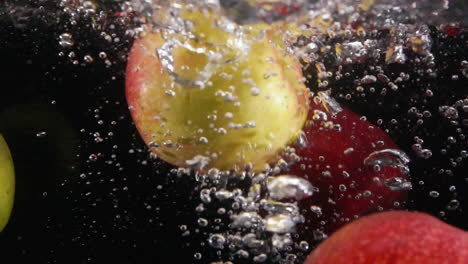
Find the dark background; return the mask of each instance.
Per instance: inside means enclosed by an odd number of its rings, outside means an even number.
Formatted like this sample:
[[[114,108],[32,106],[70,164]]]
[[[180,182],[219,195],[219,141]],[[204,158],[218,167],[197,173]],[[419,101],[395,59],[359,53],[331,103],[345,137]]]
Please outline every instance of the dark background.
[[[15,164],[17,184],[15,207],[9,225],[0,235],[1,263],[166,263],[165,258],[174,263],[195,263],[194,252],[203,252],[204,256],[215,254],[201,245],[205,238],[202,227],[197,234],[195,207],[199,204],[195,183],[191,177],[178,178],[170,173],[171,166],[151,159],[132,122],[125,102],[124,83],[125,57],[132,42],[130,38],[124,38],[118,43],[107,44],[98,34],[84,26],[74,28],[76,58],[81,62],[76,65],[66,55],[61,57],[57,54],[64,49],[57,44],[60,33],[69,31],[60,20],[64,19],[54,6],[46,6],[42,9],[24,9],[27,19],[8,14],[4,8],[0,14],[0,131],[10,146]],[[467,146],[466,138],[449,147],[448,155],[440,155],[440,149],[447,147],[446,137],[461,134],[444,119],[436,115],[438,106],[453,103],[467,94],[468,80],[461,75],[458,81],[452,80],[452,75],[460,72],[460,62],[468,59],[466,32],[452,38],[432,27],[438,78],[432,78],[411,61],[403,65],[387,65],[385,71],[396,77],[402,71],[416,77],[403,84],[399,91],[384,96],[353,97],[351,101],[340,97],[347,93],[356,93],[352,84],[353,76],[362,76],[366,65],[352,65],[345,69],[352,76],[331,84],[336,98],[375,124],[377,119],[383,119],[382,129],[386,129],[398,145],[412,157],[411,172],[414,189],[411,193],[407,208],[425,211],[461,228],[468,229],[468,189],[466,161],[453,168],[449,160]],[[426,146],[433,150],[433,155],[428,161],[416,157],[411,149],[414,136],[424,136]],[[416,120],[408,117],[407,109],[412,106],[431,110],[433,116],[422,126],[415,125]],[[448,203],[455,198],[461,202],[457,210],[446,210]],[[81,59],[88,53],[96,59],[91,65],[85,65]],[[96,55],[102,51],[107,53],[110,66]],[[191,235],[182,236],[181,225],[187,225]],[[440,193],[439,198],[431,198],[428,193],[434,189]],[[430,89],[436,94],[429,99],[423,95]],[[388,122],[393,118],[398,119],[398,126]],[[456,192],[449,192],[449,186],[456,186]],[[45,136],[35,135],[43,131],[47,132]],[[468,118],[466,113],[460,112],[462,118]],[[208,263],[206,256],[200,263]]]

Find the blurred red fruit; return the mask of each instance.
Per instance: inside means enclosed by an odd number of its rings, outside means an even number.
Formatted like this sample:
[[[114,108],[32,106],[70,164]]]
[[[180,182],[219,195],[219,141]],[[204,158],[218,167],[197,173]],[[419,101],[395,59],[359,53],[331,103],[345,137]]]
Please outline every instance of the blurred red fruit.
[[[374,214],[364,217],[340,229],[313,251],[306,261],[305,264],[395,264],[464,264],[468,262],[468,233],[447,224],[427,214],[397,211]]]
[[[307,179],[320,191],[309,198],[302,201],[300,205],[304,210],[308,230],[322,228],[327,232],[331,232],[353,219],[375,211],[401,207],[401,203],[406,200],[406,190],[410,185],[407,174],[404,170],[407,158],[384,131],[344,107],[342,111],[333,115],[330,107],[313,100],[309,114],[309,125],[304,130],[308,143],[306,148],[297,148],[297,154],[303,158],[301,162],[297,163],[291,168],[290,173]]]

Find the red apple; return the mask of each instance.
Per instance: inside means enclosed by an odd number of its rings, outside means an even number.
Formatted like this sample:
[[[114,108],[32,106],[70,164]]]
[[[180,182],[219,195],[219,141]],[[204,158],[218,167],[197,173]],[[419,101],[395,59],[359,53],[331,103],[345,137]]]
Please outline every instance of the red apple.
[[[307,117],[309,93],[304,84],[300,64],[292,57],[285,54],[280,37],[281,27],[268,28],[264,25],[249,25],[235,30],[243,31],[242,38],[235,34],[231,34],[220,24],[227,23],[213,13],[186,10],[182,7],[180,16],[191,22],[191,28],[186,32],[175,32],[171,29],[162,28],[158,29],[135,42],[130,54],[126,74],[126,96],[133,119],[142,138],[160,158],[174,165],[185,167],[192,165],[198,169],[215,167],[222,170],[241,168],[250,163],[256,171],[264,169],[267,163],[274,162],[282,148],[296,139]]]
[[[394,211],[374,214],[362,218],[343,227],[326,240],[315,250],[311,254],[304,264],[398,264],[464,264],[468,262],[468,232],[458,229],[443,222],[434,217],[423,213]]]
[[[325,225],[325,231],[332,231],[353,219],[374,211],[394,208],[406,199],[406,193],[404,189],[411,185],[406,181],[408,177],[403,170],[407,157],[398,148],[385,132],[378,127],[366,121],[358,115],[344,107],[340,113],[332,114],[330,107],[323,104],[326,100],[316,97],[310,105],[309,122],[304,130],[309,144],[304,148],[297,148],[297,154],[302,157],[302,161],[296,164],[291,168],[290,173],[307,179],[320,191],[311,197],[300,202],[305,210],[305,215],[308,222],[306,226],[311,230]],[[313,209],[321,206],[321,213]]]

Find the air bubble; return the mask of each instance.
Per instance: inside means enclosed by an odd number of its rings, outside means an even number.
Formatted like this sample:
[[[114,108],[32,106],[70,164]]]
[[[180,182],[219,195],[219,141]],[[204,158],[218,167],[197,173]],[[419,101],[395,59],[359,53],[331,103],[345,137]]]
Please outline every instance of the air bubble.
[[[74,43],[72,34],[68,33],[64,33],[59,36],[59,45],[63,47],[64,48],[70,48],[74,46]]]
[[[313,194],[313,188],[309,181],[298,177],[288,175],[278,176],[279,177],[270,178],[267,185],[271,198],[277,200],[288,199],[292,198],[296,200],[300,200],[309,197]]]

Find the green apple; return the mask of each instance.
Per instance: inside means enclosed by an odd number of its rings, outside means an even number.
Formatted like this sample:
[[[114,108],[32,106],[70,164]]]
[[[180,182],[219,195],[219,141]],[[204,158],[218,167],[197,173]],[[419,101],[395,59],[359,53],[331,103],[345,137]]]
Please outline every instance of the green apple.
[[[199,165],[198,169],[218,168],[224,170],[241,168],[252,163],[254,170],[261,170],[269,163],[274,162],[283,148],[297,137],[307,117],[309,93],[303,82],[302,71],[298,60],[286,54],[281,39],[282,26],[248,25],[237,29],[237,34],[228,34],[223,18],[217,18],[215,13],[183,10],[182,17],[187,21],[191,21],[191,29],[181,32],[174,32],[164,28],[154,30],[135,42],[130,53],[126,74],[126,97],[135,124],[141,136],[155,154],[167,162],[179,166]]]
[[[2,231],[8,222],[13,207],[15,188],[15,178],[13,162],[8,146],[4,139],[0,133],[0,231]]]

